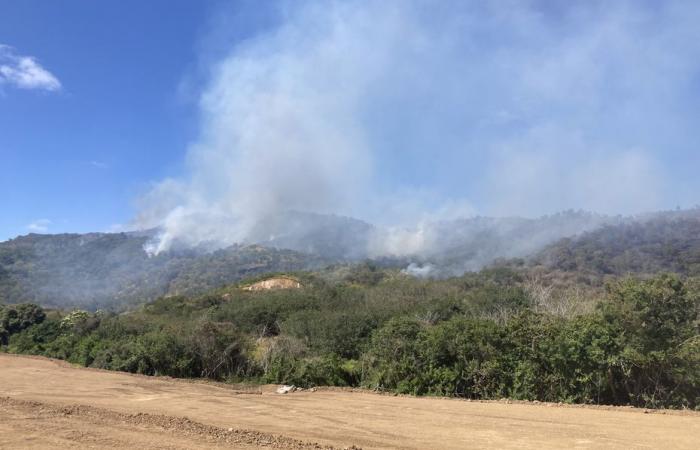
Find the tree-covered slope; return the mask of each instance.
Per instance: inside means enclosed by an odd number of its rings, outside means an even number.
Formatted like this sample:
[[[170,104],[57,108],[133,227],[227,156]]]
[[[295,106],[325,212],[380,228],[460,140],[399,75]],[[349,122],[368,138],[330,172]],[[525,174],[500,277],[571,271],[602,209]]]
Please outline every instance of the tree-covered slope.
[[[265,248],[258,246],[234,246],[210,253],[199,252],[194,250],[174,251],[150,257],[142,248],[150,236],[143,234],[117,233],[92,233],[86,234],[39,235],[32,234],[0,243],[0,302],[11,303],[29,301],[48,306],[79,306],[87,308],[121,307],[150,300],[166,294],[191,294],[237,281],[245,277],[261,273],[316,268],[323,264],[321,258],[287,250]]]
[[[418,230],[398,230],[381,229],[351,218],[297,213],[289,213],[261,224],[247,245],[234,245],[218,250],[177,246],[157,255],[150,255],[143,249],[156,232],[40,235],[32,234],[0,243],[0,303],[35,302],[46,306],[95,308],[119,308],[144,302],[169,294],[196,294],[258,274],[315,269],[331,264],[353,263],[372,257],[378,266],[404,268],[413,262],[418,269],[414,275],[436,277],[456,276],[485,267],[501,258],[530,258],[533,264],[560,270],[601,275],[609,274],[673,272],[689,275],[700,275],[700,210],[692,210],[637,218],[606,217],[583,212],[569,211],[536,219],[514,218],[475,218],[431,223]],[[397,236],[414,240],[419,237],[421,245],[411,251]],[[386,245],[388,240],[398,245]]]
[[[661,272],[673,272],[686,275],[700,275],[700,213],[691,211],[680,214],[665,214],[637,221],[628,221],[615,225],[609,225],[573,238],[565,238],[549,246],[534,258],[535,263],[562,270],[604,274],[651,274]]]

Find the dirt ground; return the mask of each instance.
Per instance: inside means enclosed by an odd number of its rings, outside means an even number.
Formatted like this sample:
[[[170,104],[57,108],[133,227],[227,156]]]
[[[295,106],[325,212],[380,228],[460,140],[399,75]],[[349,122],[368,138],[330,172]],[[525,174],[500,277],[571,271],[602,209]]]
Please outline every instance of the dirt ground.
[[[274,392],[274,387],[232,387],[79,368],[54,360],[0,354],[0,448],[298,448],[348,447],[422,449],[509,448],[529,449],[552,448],[697,448],[700,441],[700,414],[689,412],[650,412],[629,408],[572,407],[531,403],[479,402],[446,399],[380,395],[372,393],[325,389],[280,395]]]

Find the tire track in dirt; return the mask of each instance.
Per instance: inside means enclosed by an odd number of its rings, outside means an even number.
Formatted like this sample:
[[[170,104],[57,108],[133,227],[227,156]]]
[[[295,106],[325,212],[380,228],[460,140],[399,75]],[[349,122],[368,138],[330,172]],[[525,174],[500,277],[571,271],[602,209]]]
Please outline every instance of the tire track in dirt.
[[[121,428],[136,429],[145,434],[152,432],[159,434],[167,433],[192,442],[186,446],[191,447],[192,443],[209,447],[223,445],[227,447],[254,448],[267,448],[301,450],[334,450],[332,447],[285,437],[248,430],[231,428],[225,429],[199,423],[187,418],[142,413],[126,414],[89,406],[79,405],[60,406],[42,402],[13,399],[9,397],[0,397],[0,410],[7,424],[13,417],[15,421],[13,428],[17,428],[17,421],[23,421],[19,428],[24,428],[23,432],[27,433],[27,425],[32,421],[45,423],[58,418],[66,422],[63,432],[67,439],[78,444],[88,444],[92,441],[102,447],[125,448],[128,440],[105,436],[105,428]],[[101,434],[94,433],[94,429],[103,429]]]

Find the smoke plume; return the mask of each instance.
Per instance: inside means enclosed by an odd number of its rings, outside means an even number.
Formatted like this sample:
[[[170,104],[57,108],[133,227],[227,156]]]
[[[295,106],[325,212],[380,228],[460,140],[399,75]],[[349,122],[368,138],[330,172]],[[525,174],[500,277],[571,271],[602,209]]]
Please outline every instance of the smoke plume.
[[[161,234],[148,248],[155,254],[176,244],[218,247],[258,239],[263,225],[292,210],[361,218],[379,226],[368,241],[370,255],[423,253],[436,243],[438,223],[477,214],[537,216],[568,208],[593,210],[604,213],[633,213],[692,201],[669,180],[663,152],[681,152],[689,136],[698,136],[686,98],[697,85],[700,62],[700,7],[697,2],[631,3],[472,2],[374,1],[281,1],[275,8],[272,23],[230,44],[229,51],[209,67],[210,74],[199,99],[200,135],[188,150],[185,175],[157,183],[139,200],[138,226],[160,228]],[[218,11],[218,26],[227,27],[226,11]],[[676,174],[681,184],[686,172]]]

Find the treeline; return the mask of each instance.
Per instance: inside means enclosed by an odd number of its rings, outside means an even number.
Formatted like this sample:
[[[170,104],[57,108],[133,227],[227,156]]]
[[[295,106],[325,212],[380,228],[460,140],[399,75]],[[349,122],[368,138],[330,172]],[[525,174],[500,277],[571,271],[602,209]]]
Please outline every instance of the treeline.
[[[302,290],[248,292],[232,287],[194,298],[178,297],[162,298],[128,314],[47,311],[44,318],[8,333],[4,350],[61,358],[81,365],[152,375],[208,378],[226,381],[248,381],[312,385],[359,386],[377,390],[424,395],[438,395],[482,399],[508,398],[560,402],[629,405],[649,407],[700,408],[700,336],[697,323],[700,293],[696,281],[665,274],[648,280],[625,278],[609,284],[605,293],[589,308],[565,310],[550,307],[551,296],[541,296],[520,273],[498,268],[447,280],[418,280],[365,264],[345,273],[337,280],[311,274],[301,275]]]

